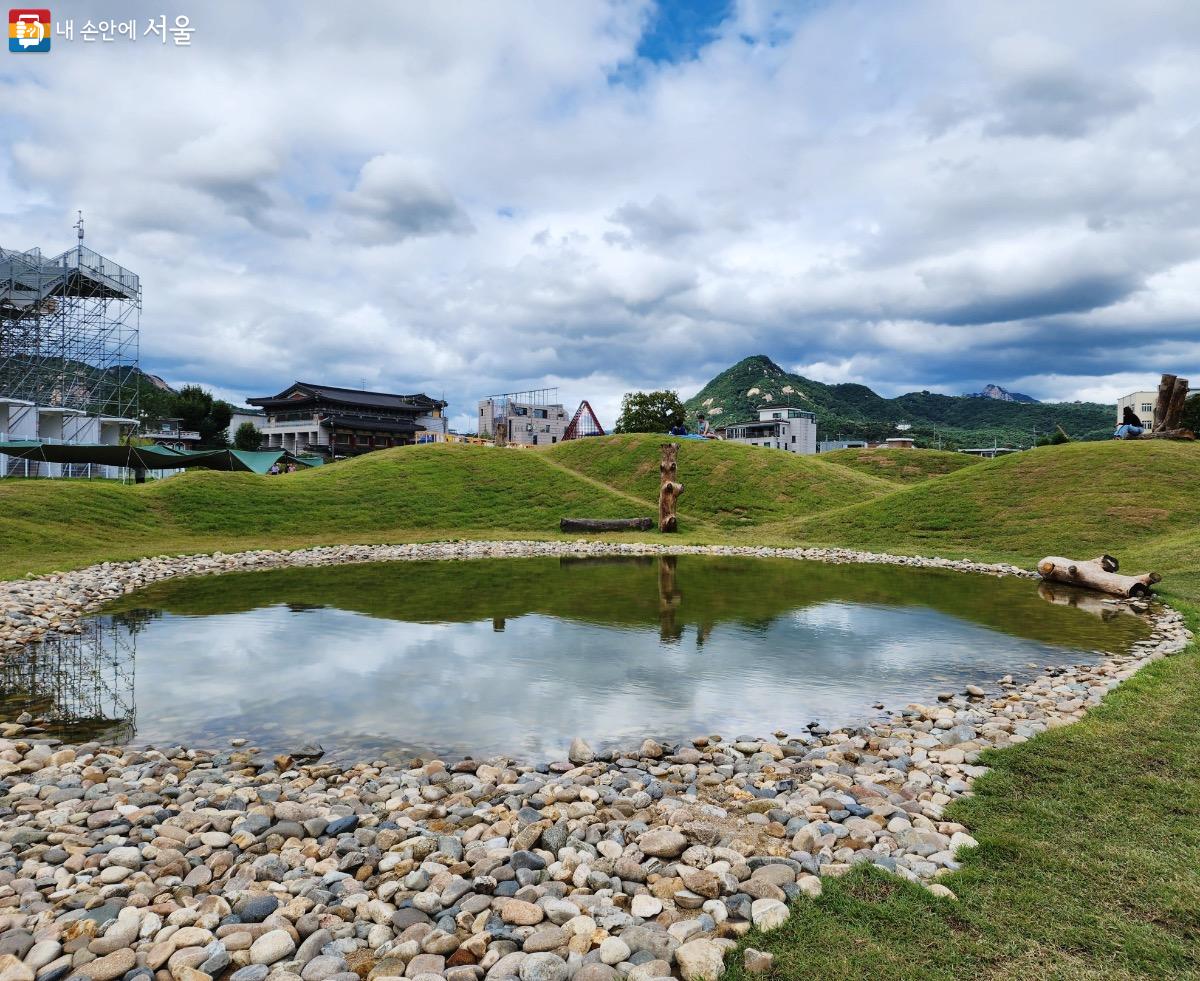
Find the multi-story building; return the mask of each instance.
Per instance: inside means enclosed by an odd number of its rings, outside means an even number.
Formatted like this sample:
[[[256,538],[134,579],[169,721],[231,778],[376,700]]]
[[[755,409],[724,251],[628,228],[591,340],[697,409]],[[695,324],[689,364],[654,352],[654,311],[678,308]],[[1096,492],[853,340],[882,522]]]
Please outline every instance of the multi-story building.
[[[815,454],[817,450],[817,431],[815,414],[810,411],[785,406],[775,407],[759,408],[759,421],[755,422],[729,424],[717,428],[717,432],[726,440],[802,454]]]
[[[261,409],[241,407],[233,407],[230,423],[225,432],[228,441],[232,446],[238,430],[242,424],[248,422],[261,432],[266,420],[266,414]]]
[[[552,445],[562,441],[570,421],[563,404],[548,399],[558,397],[556,388],[490,396],[478,402],[478,436],[509,444],[536,446]]]
[[[1158,421],[1155,415],[1155,407],[1158,395],[1157,391],[1137,391],[1121,398],[1117,401],[1115,418],[1117,426],[1121,424],[1124,408],[1129,407],[1139,417],[1146,428],[1152,428]]]
[[[281,448],[294,453],[313,452],[332,456],[351,456],[377,449],[417,443],[419,437],[431,433],[445,438],[447,424],[444,412],[447,402],[422,394],[400,395],[296,382],[277,395],[247,399],[250,404],[262,408],[265,414],[258,427],[263,435],[263,448]]]

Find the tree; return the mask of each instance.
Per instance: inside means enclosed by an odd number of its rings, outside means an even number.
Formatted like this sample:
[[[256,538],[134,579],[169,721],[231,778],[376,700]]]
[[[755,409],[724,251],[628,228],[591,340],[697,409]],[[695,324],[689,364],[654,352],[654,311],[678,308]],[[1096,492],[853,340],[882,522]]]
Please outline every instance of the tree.
[[[660,391],[626,393],[622,400],[621,412],[614,429],[615,433],[634,433],[638,432],[667,433],[671,427],[685,424],[686,411],[677,393],[669,390]]]
[[[214,399],[212,394],[197,385],[187,385],[180,389],[173,401],[173,414],[181,420],[181,429],[200,432],[200,446],[211,447],[223,447],[229,445],[225,432],[230,424],[232,410],[228,403]]]
[[[237,450],[254,451],[261,447],[262,435],[252,422],[246,421],[241,424],[235,432],[234,445]]]

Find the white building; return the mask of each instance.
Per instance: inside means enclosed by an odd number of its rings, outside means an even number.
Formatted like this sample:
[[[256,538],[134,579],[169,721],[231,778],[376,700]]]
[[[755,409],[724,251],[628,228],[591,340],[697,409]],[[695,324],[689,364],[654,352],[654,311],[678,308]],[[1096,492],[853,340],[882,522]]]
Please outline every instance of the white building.
[[[502,441],[511,444],[535,446],[552,445],[562,441],[570,420],[562,403],[543,401],[542,395],[552,389],[487,397],[478,403],[478,433],[480,437],[496,439],[498,433]]]
[[[1116,405],[1116,424],[1120,426],[1124,410],[1127,406],[1138,416],[1146,428],[1153,428],[1157,421],[1154,411],[1158,395],[1157,390],[1134,392],[1119,399]]]
[[[91,444],[120,445],[125,434],[132,432],[139,422],[135,419],[89,414],[80,409],[52,406],[38,405],[30,401],[0,395],[0,442],[33,441],[61,444]],[[0,476],[66,476],[120,478],[120,468],[88,464],[64,464],[22,460],[0,454]]]
[[[265,426],[267,417],[265,412],[260,409],[247,408],[238,406],[234,408],[231,415],[230,423],[225,434],[228,441],[232,446],[239,427],[246,422],[250,423],[261,432]]]
[[[759,421],[717,427],[717,431],[725,440],[804,454],[815,454],[817,450],[817,436],[816,418],[813,412],[785,406],[775,407],[759,408]]]

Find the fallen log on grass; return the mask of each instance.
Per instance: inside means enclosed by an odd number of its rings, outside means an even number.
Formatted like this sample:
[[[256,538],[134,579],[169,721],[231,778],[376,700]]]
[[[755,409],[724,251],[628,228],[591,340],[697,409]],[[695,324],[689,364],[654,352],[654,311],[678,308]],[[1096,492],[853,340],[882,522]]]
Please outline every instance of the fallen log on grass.
[[[1118,560],[1108,554],[1091,560],[1074,560],[1057,556],[1045,557],[1038,565],[1038,571],[1043,579],[1089,588],[1112,595],[1128,597],[1148,595],[1151,586],[1161,580],[1161,576],[1153,571],[1137,576],[1122,575],[1118,573],[1119,565]]]
[[[653,528],[653,519],[649,517],[643,517],[624,519],[601,519],[569,518],[565,517],[560,520],[560,530],[564,532],[594,532],[636,530],[644,531]]]

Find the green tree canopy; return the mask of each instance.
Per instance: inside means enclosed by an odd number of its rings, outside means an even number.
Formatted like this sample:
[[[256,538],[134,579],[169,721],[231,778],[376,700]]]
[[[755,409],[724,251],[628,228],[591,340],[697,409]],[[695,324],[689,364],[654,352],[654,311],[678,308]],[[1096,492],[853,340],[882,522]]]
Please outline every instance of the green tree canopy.
[[[637,432],[666,433],[671,427],[684,424],[686,412],[677,392],[666,390],[648,392],[631,392],[624,395],[620,414],[614,431],[618,433],[633,433]]]
[[[262,434],[252,422],[247,421],[240,424],[234,435],[234,445],[237,450],[254,451],[259,449],[262,441]]]
[[[181,419],[181,428],[199,432],[201,447],[221,447],[229,445],[225,432],[229,425],[232,413],[231,407],[225,402],[214,399],[211,393],[197,385],[187,385],[180,389],[172,401],[172,414]]]
[[[1181,417],[1181,426],[1194,432],[1200,434],[1200,394],[1190,396],[1186,401]]]

